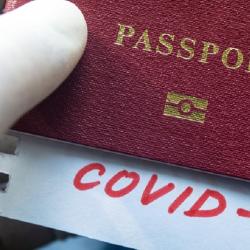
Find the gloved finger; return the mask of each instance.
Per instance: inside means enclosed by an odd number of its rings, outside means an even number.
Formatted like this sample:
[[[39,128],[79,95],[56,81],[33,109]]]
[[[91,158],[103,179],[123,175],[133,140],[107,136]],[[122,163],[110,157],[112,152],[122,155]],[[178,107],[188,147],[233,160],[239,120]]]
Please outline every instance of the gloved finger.
[[[84,18],[81,12],[75,5],[68,1],[62,0],[35,0],[13,11],[0,16],[0,32],[1,36],[0,43],[0,135],[6,131],[18,118],[30,109],[37,104],[59,86],[71,72],[81,57],[85,47],[87,38],[87,26]]]

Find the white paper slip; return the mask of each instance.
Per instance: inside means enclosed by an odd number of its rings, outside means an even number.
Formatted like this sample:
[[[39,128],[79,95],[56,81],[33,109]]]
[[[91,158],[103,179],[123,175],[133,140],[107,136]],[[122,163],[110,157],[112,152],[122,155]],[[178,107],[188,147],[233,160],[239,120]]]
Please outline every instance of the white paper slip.
[[[2,154],[0,160],[0,173],[9,174],[9,182],[0,192],[0,210],[2,216],[74,233],[103,241],[138,249],[164,249],[172,250],[187,249],[198,250],[202,249],[225,250],[229,249],[246,250],[250,244],[250,183],[233,180],[208,174],[204,174],[167,165],[117,154],[31,136],[13,133],[20,138],[16,155]]]

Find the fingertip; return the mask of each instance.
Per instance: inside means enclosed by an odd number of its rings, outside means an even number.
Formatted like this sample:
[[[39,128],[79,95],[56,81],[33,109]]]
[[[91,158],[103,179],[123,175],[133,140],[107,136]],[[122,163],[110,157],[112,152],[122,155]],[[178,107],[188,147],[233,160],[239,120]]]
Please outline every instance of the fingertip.
[[[0,133],[4,131],[16,121],[22,115],[40,102],[59,86],[64,81],[74,68],[80,59],[84,51],[87,40],[87,25],[84,16],[77,6],[68,1],[62,0],[36,0],[0,17],[0,33],[5,35],[0,39],[0,64],[2,71],[0,75]]]

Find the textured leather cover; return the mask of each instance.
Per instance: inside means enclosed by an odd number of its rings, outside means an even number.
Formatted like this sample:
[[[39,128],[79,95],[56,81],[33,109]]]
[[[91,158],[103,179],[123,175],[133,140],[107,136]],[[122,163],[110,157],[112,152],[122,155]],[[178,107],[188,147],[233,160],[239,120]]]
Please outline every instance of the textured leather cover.
[[[89,30],[88,45],[85,54],[77,68],[65,83],[49,98],[19,121],[15,128],[22,131],[67,141],[161,161],[178,165],[246,179],[250,179],[250,71],[249,67],[250,55],[250,22],[249,5],[247,1],[204,0],[161,0],[157,1],[151,0],[108,0],[104,1],[90,0],[74,0],[85,14]],[[9,1],[8,9],[13,8],[12,3],[17,1]]]

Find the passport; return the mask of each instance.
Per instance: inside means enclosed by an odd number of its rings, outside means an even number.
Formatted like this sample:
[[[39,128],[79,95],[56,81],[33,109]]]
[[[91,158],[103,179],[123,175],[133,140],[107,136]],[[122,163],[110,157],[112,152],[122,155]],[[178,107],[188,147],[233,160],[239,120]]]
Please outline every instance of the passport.
[[[171,165],[182,166],[223,175],[250,180],[250,34],[250,18],[249,11],[250,3],[242,1],[213,0],[209,1],[197,0],[192,1],[186,0],[155,1],[151,0],[109,0],[103,1],[91,0],[87,1],[75,0],[73,2],[83,11],[88,25],[89,35],[87,47],[84,55],[76,69],[60,88],[46,100],[30,112],[15,125],[14,129],[29,133],[79,144],[127,154],[167,163]],[[8,0],[6,10],[12,9],[28,1],[22,0]]]

